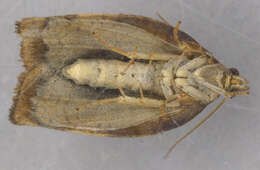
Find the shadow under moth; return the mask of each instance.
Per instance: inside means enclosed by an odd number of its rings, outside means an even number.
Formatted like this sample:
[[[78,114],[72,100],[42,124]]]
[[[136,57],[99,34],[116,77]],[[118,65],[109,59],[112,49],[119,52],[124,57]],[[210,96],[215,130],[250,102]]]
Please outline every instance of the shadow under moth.
[[[16,87],[13,105],[10,111],[10,119],[14,124],[21,125],[39,126],[66,131],[94,135],[117,137],[132,137],[152,135],[181,126],[196,116],[209,104],[221,96],[225,96],[224,101],[219,104],[213,112],[174,144],[170,150],[204,122],[224,103],[226,99],[238,95],[248,94],[249,90],[247,81],[241,77],[236,69],[226,67],[215,59],[213,55],[190,36],[179,29],[180,22],[174,27],[170,26],[165,20],[159,21],[146,17],[131,15],[95,15],[73,15],[49,17],[42,18],[38,17],[24,19],[16,24],[16,31],[22,37],[21,50],[21,57],[24,64],[25,70],[19,77],[19,82]]]

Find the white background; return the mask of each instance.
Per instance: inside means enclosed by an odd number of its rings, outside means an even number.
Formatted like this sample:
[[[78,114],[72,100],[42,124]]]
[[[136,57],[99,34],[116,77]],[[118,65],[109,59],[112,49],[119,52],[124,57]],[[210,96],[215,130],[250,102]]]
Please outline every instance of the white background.
[[[260,0],[148,0],[64,0],[21,0],[17,1],[1,0],[0,11],[0,51],[1,55],[0,60],[0,114],[0,169],[7,170],[111,170],[157,170],[161,169],[178,170],[260,170],[260,102],[260,82],[259,78],[260,58]],[[178,145],[168,160],[164,160],[163,156],[175,141],[210,112],[216,103],[210,105],[198,116],[184,126],[155,136],[138,138],[118,138],[96,137],[69,133],[42,128],[12,125],[8,120],[8,110],[12,104],[13,89],[16,85],[18,74],[23,70],[22,64],[19,60],[19,44],[21,39],[14,33],[14,23],[24,17],[60,15],[82,13],[121,13],[141,15],[156,18],[157,11],[173,25],[180,19],[183,23],[180,28],[191,35],[228,67],[235,67],[239,69],[241,74],[250,81],[251,91],[250,96],[239,96],[227,102],[211,119],[184,141]]]

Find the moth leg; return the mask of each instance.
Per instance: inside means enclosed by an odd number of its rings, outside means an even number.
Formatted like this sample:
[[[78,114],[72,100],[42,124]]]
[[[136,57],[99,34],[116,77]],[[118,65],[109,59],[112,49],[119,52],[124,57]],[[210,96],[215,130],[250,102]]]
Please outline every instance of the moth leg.
[[[175,80],[177,85],[182,88],[182,92],[183,91],[197,100],[202,102],[206,104],[210,103],[210,97],[205,93],[204,93],[198,89],[192,86],[191,82],[188,80],[184,78],[178,78]]]
[[[136,46],[133,56],[129,62],[126,68],[125,68],[121,74],[124,74],[133,63],[134,65],[135,60],[138,59],[138,55],[136,54],[137,52],[137,48]],[[150,55],[149,53],[149,68],[150,66],[151,68],[153,59],[154,53],[153,51]]]
[[[180,24],[181,26],[181,21],[178,21],[174,29],[173,28],[173,33],[174,39],[177,43],[183,50],[183,52],[190,53],[198,53],[206,55],[204,54],[206,54],[202,47],[203,46],[197,45],[199,44],[185,42],[180,40],[178,35]]]
[[[139,85],[140,101],[139,99],[140,103],[144,103],[144,97],[143,90],[140,82]],[[118,86],[118,88],[121,94],[123,99],[126,100],[128,99],[126,98],[130,98],[132,97],[128,97],[125,93],[122,88]]]
[[[96,30],[94,33],[93,31],[93,34],[104,46],[112,51],[127,57],[131,59],[133,58],[135,59],[140,58],[140,57],[136,55],[136,49],[133,55],[133,53],[126,52],[109,44],[102,38],[101,37]]]
[[[185,54],[184,51],[180,56],[174,68],[173,74],[172,85],[175,90],[178,89],[175,81],[177,70]]]
[[[125,68],[120,74],[125,74],[125,73],[131,65],[135,62],[135,58],[134,57],[132,58],[131,59],[128,63],[128,64]]]
[[[120,86],[118,86],[119,92],[120,90],[121,97],[114,98],[110,99],[106,99],[100,100],[99,101],[84,105],[77,108],[75,109],[78,111],[88,107],[92,107],[98,105],[106,104],[111,103],[119,102],[126,99],[127,97],[127,96],[123,90]]]
[[[100,42],[102,44],[108,49],[112,51],[127,57],[131,59],[130,60],[127,66],[123,71],[121,74],[124,74],[128,69],[135,61],[137,59],[143,58],[137,55],[137,46],[134,51],[135,52],[127,52],[113,46],[109,44],[103,39],[102,38],[98,33],[96,30],[94,33],[93,31],[93,34]],[[149,56],[149,65],[152,65],[152,57],[154,54],[155,53],[151,53]]]
[[[130,60],[127,66],[123,71],[121,74],[124,74],[130,66],[134,63],[136,59],[141,58],[135,53],[137,53],[137,49],[136,47],[134,53],[132,53],[126,52],[109,44],[104,40],[101,37],[97,32],[96,30],[94,33],[93,31],[93,34],[104,46],[112,51],[125,56],[129,58],[130,58]]]
[[[121,73],[121,74],[125,74],[125,73],[132,64],[134,64],[136,57],[135,58],[137,51],[137,47],[136,47],[132,58],[131,59],[128,63],[126,67]]]
[[[175,78],[177,70],[185,54],[184,51],[180,56],[174,68],[173,75]]]
[[[199,68],[199,67],[207,62],[207,59],[202,56],[198,58],[196,58],[192,60],[180,68],[179,67],[180,64],[184,56],[187,51],[186,48],[183,50],[183,52],[180,56],[174,68],[173,75],[174,79],[176,77],[177,71],[178,69],[178,73],[181,68],[181,71],[189,71],[189,69],[190,69],[193,68],[191,69]],[[173,84],[175,84],[174,82]]]
[[[202,55],[206,55],[206,54],[201,45],[188,43],[184,42],[183,43],[183,48],[187,49],[186,50],[186,52],[187,54],[198,53]]]
[[[126,96],[125,92],[123,90],[119,85],[118,88],[120,92],[120,94],[123,95],[121,96],[125,98]]]
[[[176,75],[176,73],[183,58],[185,54],[189,52],[188,46],[187,48],[186,46],[183,50],[183,51],[178,60],[174,68],[173,75],[174,79]]]
[[[180,66],[176,72],[175,76],[178,77],[188,77],[191,70],[195,70],[195,69],[199,68],[204,65],[208,62],[208,58],[206,57],[201,56],[201,57],[194,58],[194,59],[188,62],[184,65]]]
[[[162,114],[162,116],[164,116],[166,115],[165,110],[165,108],[168,102],[169,102],[173,101],[171,99],[176,99],[176,97],[172,97],[170,100],[160,100],[152,99],[144,97],[143,89],[141,83],[139,83],[139,88],[140,98],[132,97],[126,95],[121,87],[118,87],[119,90],[122,96],[117,100],[117,102],[122,103],[128,104],[132,104],[141,105],[149,107],[154,107],[158,108],[159,107]],[[176,107],[176,103],[169,105],[169,107]]]
[[[180,47],[182,44],[182,43],[179,38],[178,34],[180,25],[181,25],[181,21],[178,21],[174,29],[173,30],[173,34],[174,38],[173,36],[174,39],[178,44]]]
[[[200,67],[206,63],[207,63],[208,60],[209,59],[203,56],[198,57],[190,61],[184,65],[179,68],[180,62],[181,64],[182,59],[185,54],[186,50],[185,49],[179,58],[174,68],[173,75],[172,86],[173,84],[174,89],[178,89],[178,88],[175,81],[176,77],[187,77],[189,73],[190,70],[195,69]]]
[[[80,106],[75,109],[78,111],[85,109],[83,108],[92,107],[98,105],[106,104],[111,103],[119,102],[121,99],[119,96],[118,98],[106,99],[100,100],[96,102],[94,102],[84,105]]]

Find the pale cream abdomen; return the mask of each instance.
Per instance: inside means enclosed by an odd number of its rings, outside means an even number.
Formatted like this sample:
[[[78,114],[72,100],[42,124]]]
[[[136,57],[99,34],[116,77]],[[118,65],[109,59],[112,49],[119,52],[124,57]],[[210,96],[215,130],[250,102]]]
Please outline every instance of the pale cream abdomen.
[[[161,90],[158,82],[158,75],[160,70],[155,69],[156,65],[151,65],[139,62],[136,62],[133,64],[125,71],[129,63],[117,60],[91,59],[79,59],[74,63],[68,66],[63,69],[63,75],[69,79],[73,80],[77,84],[84,85],[88,85],[92,87],[104,87],[110,89],[116,89],[119,87],[130,90],[137,91],[140,87],[144,90],[150,91],[161,94]]]

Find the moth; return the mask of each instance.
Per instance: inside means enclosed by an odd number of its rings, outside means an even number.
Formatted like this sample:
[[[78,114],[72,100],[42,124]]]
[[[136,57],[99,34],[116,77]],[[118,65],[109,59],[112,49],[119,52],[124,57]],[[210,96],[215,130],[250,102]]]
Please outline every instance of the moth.
[[[14,102],[10,110],[10,119],[13,124],[21,125],[40,126],[60,130],[84,134],[117,137],[134,137],[152,135],[181,126],[196,116],[209,104],[221,96],[228,98],[249,93],[249,88],[247,80],[240,76],[236,69],[224,67],[212,54],[186,33],[179,29],[180,21],[174,28],[165,21],[160,21],[141,16],[129,15],[108,15],[88,14],[86,15],[74,15],[47,17],[42,18],[38,17],[24,19],[16,24],[16,32],[22,37],[21,50],[21,57],[26,70],[18,76],[19,82],[15,90]],[[207,120],[209,116],[185,135],[189,135],[192,131]],[[217,108],[224,103],[223,101]],[[181,141],[184,137],[176,142]]]

